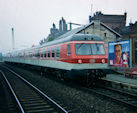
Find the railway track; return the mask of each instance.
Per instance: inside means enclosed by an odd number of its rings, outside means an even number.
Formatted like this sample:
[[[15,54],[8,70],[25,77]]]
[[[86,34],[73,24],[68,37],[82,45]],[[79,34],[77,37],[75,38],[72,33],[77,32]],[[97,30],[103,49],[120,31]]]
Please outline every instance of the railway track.
[[[90,93],[93,92],[96,94],[100,95],[104,97],[109,98],[117,102],[122,103],[123,103],[122,105],[129,107],[130,110],[132,107],[136,109],[137,109],[137,95],[132,94],[125,92],[124,92],[120,90],[113,89],[108,87],[96,85],[90,89],[89,88],[81,87],[78,86],[78,89],[83,90],[83,88],[85,93],[85,91]]]
[[[6,67],[6,70],[8,70],[8,72],[6,72],[6,76],[0,69],[0,72],[3,76],[11,91],[14,96],[14,98],[16,101],[17,107],[18,105],[19,112],[26,113],[40,113],[38,112],[47,113],[68,113],[65,109],[58,104],[48,96],[41,91],[26,80],[19,75],[13,71]]]
[[[104,86],[100,86],[99,85],[95,86],[91,88],[86,88],[86,90],[90,91],[88,92],[93,92],[99,95],[101,95],[108,98],[118,102],[120,102],[126,105],[134,108],[137,109],[137,95],[133,94],[127,92],[112,88]]]

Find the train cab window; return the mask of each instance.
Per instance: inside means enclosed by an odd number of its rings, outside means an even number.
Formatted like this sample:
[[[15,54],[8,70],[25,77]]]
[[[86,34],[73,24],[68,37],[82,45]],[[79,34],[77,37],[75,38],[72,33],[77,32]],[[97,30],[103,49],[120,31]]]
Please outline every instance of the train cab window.
[[[50,48],[48,48],[47,55],[47,57],[50,57]]]
[[[58,47],[60,46],[56,47],[56,58],[59,58],[60,56],[60,47]]]
[[[46,58],[47,57],[46,53],[46,49],[44,49],[44,57]]]
[[[54,57],[55,57],[55,48],[52,48],[52,51],[51,56]]]
[[[67,47],[67,56],[70,56],[71,53],[70,48],[70,44],[68,44]]]
[[[91,55],[91,49],[90,44],[86,44],[83,43],[79,44],[75,44],[75,50],[77,55]]]
[[[102,44],[86,44],[82,43],[80,44],[75,44],[75,49],[76,55],[104,55],[105,54],[104,45]]]
[[[105,54],[104,45],[102,44],[92,44],[92,54],[95,55],[104,55]]]

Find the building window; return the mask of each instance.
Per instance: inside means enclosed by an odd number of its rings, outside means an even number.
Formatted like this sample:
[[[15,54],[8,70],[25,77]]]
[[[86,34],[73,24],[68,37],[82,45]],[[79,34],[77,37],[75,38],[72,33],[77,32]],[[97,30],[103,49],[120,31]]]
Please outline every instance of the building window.
[[[56,58],[59,58],[60,56],[60,47],[58,47],[60,46],[56,47]]]
[[[71,53],[70,48],[70,44],[68,44],[67,47],[67,56],[70,56]]]
[[[104,37],[108,36],[107,35],[107,33],[104,33]]]

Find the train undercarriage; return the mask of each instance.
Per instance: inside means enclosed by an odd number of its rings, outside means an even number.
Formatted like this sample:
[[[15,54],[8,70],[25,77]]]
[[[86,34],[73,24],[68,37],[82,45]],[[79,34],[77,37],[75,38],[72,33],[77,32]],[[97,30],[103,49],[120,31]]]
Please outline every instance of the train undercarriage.
[[[12,64],[12,65],[14,64],[20,66],[29,68],[40,71],[40,74],[44,76],[50,76],[52,75],[56,77],[61,80],[66,81],[76,81],[83,84],[88,86],[93,84],[98,80],[101,78],[106,76],[105,69],[104,70],[102,69],[81,69],[79,70],[75,69],[69,70],[65,70],[53,68],[38,66],[36,66],[28,64],[15,63],[7,62],[8,64]]]

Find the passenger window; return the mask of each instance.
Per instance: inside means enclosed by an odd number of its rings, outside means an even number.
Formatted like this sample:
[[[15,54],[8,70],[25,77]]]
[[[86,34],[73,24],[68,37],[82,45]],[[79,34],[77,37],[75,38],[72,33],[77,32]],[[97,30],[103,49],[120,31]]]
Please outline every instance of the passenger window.
[[[41,48],[40,55],[41,58],[43,58],[43,48]]]
[[[33,54],[30,50],[29,55],[30,58],[31,56],[32,58]]]
[[[70,56],[71,53],[70,48],[70,44],[68,44],[67,47],[67,56]]]
[[[32,53],[32,57],[35,57],[35,50],[33,50]]]
[[[40,53],[41,51],[39,48],[37,57],[40,58],[40,54],[42,53]]]
[[[34,57],[37,57],[37,50],[35,50]]]
[[[56,47],[56,58],[59,58],[60,56],[60,47]]]
[[[50,57],[50,49],[49,47],[47,53],[48,51],[48,57]]]
[[[52,48],[52,57],[56,56],[55,55],[55,50],[56,49]]]
[[[34,57],[36,57],[36,53],[37,53],[35,49],[34,53]]]
[[[47,57],[46,53],[46,49],[44,49],[44,57],[46,58]]]

